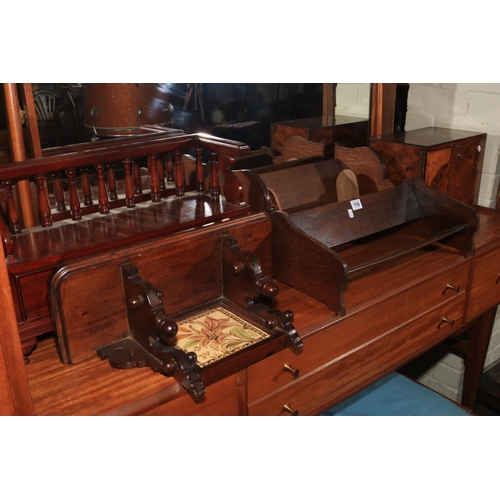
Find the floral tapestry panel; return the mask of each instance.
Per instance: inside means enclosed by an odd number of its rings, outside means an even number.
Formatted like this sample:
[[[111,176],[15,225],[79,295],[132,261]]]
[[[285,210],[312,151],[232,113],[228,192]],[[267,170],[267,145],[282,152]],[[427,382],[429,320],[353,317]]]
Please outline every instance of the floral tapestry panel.
[[[176,346],[186,352],[195,352],[197,356],[197,366],[203,367],[268,338],[269,334],[245,321],[222,307],[218,307],[178,322],[178,334],[171,340]]]

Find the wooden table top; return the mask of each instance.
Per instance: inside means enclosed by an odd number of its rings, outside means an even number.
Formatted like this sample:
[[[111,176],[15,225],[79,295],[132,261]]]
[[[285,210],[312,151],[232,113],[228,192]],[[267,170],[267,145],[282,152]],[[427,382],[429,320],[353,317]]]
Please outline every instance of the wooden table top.
[[[418,129],[372,138],[371,141],[386,141],[417,146],[429,147],[475,137],[484,135],[484,133],[479,133],[471,131],[467,131],[435,127],[427,127]]]

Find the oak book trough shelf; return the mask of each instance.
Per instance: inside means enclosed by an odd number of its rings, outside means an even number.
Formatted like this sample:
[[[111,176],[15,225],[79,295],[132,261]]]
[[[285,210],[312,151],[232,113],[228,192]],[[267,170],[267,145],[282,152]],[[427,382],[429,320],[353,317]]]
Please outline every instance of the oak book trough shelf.
[[[330,160],[316,164],[314,170],[304,165],[284,167],[278,171],[265,169],[240,172],[241,178],[252,179],[253,193],[252,200],[263,198],[262,204],[267,206],[273,223],[273,275],[276,279],[305,293],[324,303],[334,312],[341,315],[346,313],[343,297],[343,291],[349,282],[392,260],[396,261],[410,252],[427,247],[453,248],[465,256],[474,254],[473,236],[479,226],[478,215],[474,209],[426,185],[422,178],[407,178],[400,186],[359,196],[357,199],[331,202],[325,197],[307,191],[306,184],[319,185],[325,182],[325,166],[329,162],[332,176],[337,176],[342,169],[338,160]],[[301,177],[300,171],[307,169],[308,177],[315,172],[323,172],[321,181]],[[286,208],[279,210],[281,198],[293,199],[295,204],[284,204]],[[295,195],[299,185],[304,193],[303,197]],[[316,203],[310,203],[315,197]]]

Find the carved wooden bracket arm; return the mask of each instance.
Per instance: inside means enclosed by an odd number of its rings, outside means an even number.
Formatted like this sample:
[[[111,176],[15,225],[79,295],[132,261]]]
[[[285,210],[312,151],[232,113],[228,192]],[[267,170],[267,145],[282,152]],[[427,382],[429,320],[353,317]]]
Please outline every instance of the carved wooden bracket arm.
[[[109,345],[98,348],[97,353],[101,359],[108,359],[110,365],[116,368],[129,368],[149,366],[155,371],[167,376],[172,376],[189,392],[196,397],[202,396],[206,391],[195,364],[197,359],[196,354],[192,352],[186,353],[172,345],[168,340],[176,335],[178,328],[176,323],[165,314],[161,300],[163,293],[158,290],[150,283],[141,279],[135,266],[129,263],[122,265],[123,286],[125,294],[129,327],[129,337]]]
[[[288,310],[282,311],[275,309],[274,309],[262,314],[262,317],[266,318],[266,324],[270,329],[279,328],[287,332],[292,342],[293,346],[297,349],[303,347],[303,342],[293,324],[294,315],[292,311]]]
[[[237,244],[237,240],[229,235],[225,235],[223,239],[225,244],[224,265],[226,272],[224,276],[225,289],[224,293],[226,297],[245,305],[248,310],[259,317],[266,328],[270,330],[283,331],[287,333],[295,349],[304,346],[292,323],[294,315],[290,310],[283,312],[273,307],[274,299],[279,291],[273,279],[265,276],[259,261],[255,254],[249,251],[241,249]]]

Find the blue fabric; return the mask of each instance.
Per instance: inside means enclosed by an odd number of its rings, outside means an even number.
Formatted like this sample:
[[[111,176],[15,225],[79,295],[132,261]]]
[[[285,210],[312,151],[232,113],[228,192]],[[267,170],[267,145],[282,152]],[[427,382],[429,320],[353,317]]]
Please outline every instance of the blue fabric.
[[[320,414],[324,416],[470,416],[470,414],[451,401],[437,393],[395,372],[394,372],[385,377],[339,404]]]

